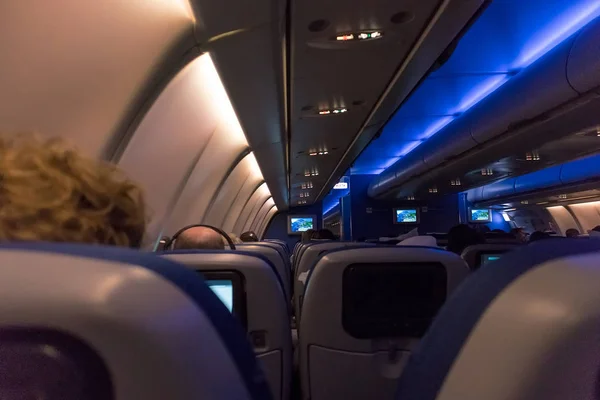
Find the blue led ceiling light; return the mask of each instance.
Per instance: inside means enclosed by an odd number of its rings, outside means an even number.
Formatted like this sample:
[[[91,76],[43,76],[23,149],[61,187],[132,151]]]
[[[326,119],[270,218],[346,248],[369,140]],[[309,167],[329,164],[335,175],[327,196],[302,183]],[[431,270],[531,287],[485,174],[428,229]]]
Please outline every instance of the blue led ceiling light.
[[[496,91],[517,73],[530,65],[584,26],[600,15],[600,0],[497,0],[491,4],[460,41],[451,58],[439,69],[431,74],[400,108],[385,126],[380,137],[371,143],[356,160],[351,173],[376,172],[380,174],[392,165],[392,156],[403,157],[444,128],[462,114]],[[408,142],[417,142],[408,146]]]

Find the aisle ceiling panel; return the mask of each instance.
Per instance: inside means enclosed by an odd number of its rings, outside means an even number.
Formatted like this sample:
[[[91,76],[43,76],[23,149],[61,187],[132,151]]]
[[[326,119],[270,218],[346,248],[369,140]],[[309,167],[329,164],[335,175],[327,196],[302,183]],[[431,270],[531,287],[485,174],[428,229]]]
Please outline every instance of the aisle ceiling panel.
[[[484,2],[483,0],[407,0],[400,2],[393,0],[360,1],[356,0],[323,2],[314,0],[302,1],[292,1],[291,26],[290,130],[291,134],[290,148],[291,206],[302,205],[319,200],[345,171],[353,160],[392,112],[400,95],[406,96],[428,69]],[[370,155],[374,158],[384,157],[386,161],[392,164],[398,150],[385,148]],[[414,146],[414,136],[408,136],[403,145]],[[302,189],[302,184],[311,184],[311,190]],[[395,96],[388,95],[395,90]]]

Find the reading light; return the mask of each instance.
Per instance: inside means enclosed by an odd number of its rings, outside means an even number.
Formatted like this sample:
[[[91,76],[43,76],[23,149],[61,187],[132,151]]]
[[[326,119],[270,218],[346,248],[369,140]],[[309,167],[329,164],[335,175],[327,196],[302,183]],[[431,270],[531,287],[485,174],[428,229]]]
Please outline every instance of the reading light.
[[[459,178],[455,178],[457,179],[451,180],[451,186],[461,186],[461,182]]]
[[[350,34],[340,35],[336,37],[336,40],[339,41],[347,41],[354,40],[355,38],[353,34],[351,32]]]
[[[520,202],[521,204],[526,205],[530,203],[526,200],[524,200]]]
[[[410,201],[415,200],[415,197],[411,195],[412,196],[408,196],[407,199],[408,200]]]
[[[438,193],[438,189],[435,187],[431,188],[429,188],[429,193]]]
[[[481,171],[481,175],[484,176],[492,176],[493,174],[493,170],[488,168],[486,169],[482,169]]]
[[[335,41],[348,41],[361,40],[378,39],[383,36],[383,32],[379,31],[361,31],[363,32],[350,33],[339,35],[335,37]]]
[[[560,194],[559,197],[559,199],[567,199],[567,194]]]

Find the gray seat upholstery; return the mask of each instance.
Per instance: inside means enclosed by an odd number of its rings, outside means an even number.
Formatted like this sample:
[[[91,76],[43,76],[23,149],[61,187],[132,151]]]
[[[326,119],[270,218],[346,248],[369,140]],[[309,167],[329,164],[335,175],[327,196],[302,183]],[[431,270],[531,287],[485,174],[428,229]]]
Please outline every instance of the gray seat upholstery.
[[[245,314],[248,336],[253,346],[257,358],[262,364],[275,399],[289,400],[292,371],[292,352],[290,319],[286,299],[275,271],[268,263],[267,259],[255,254],[239,251],[193,251],[183,252],[164,253],[164,257],[180,262],[190,268],[200,272],[233,271],[242,275],[246,300]]]
[[[289,278],[290,276],[289,272],[291,268],[290,264],[289,255],[286,250],[284,246],[280,243],[276,242],[262,241],[263,242],[258,242],[255,244],[271,247],[277,250],[285,264],[287,269],[288,275]]]
[[[447,303],[423,339],[419,350],[409,362],[400,380],[396,400],[531,400],[598,399],[598,381],[600,340],[600,241],[571,239],[547,239],[515,250],[489,266],[476,271]]]
[[[275,268],[281,280],[287,301],[289,303],[291,296],[290,270],[289,265],[285,263],[278,250],[270,246],[257,243],[255,244],[242,244],[236,245],[236,249],[243,251],[260,254],[267,258]]]
[[[465,262],[458,255],[439,249],[420,247],[375,247],[337,250],[325,254],[314,267],[307,283],[300,323],[300,361],[303,399],[319,400],[332,399],[393,399],[398,379],[409,357],[432,318],[450,294],[470,272]]]
[[[147,400],[220,399],[227,398],[260,399],[271,394],[242,329],[197,274],[178,264],[152,254],[114,247],[41,243],[21,243],[0,245],[0,294],[0,398],[7,400],[42,398],[48,400],[120,400],[143,399]]]
[[[499,256],[509,251],[519,248],[522,245],[506,243],[500,244],[491,244],[481,244],[469,246],[462,252],[461,257],[466,261],[470,268],[474,270],[479,268],[485,261],[484,256],[489,255],[495,255]]]
[[[295,273],[294,286],[293,290],[294,294],[294,300],[293,298],[295,316],[297,320],[300,318],[304,292],[305,283],[308,277],[309,272],[321,255],[326,252],[337,249],[355,247],[363,247],[374,246],[374,244],[369,244],[353,242],[348,242],[328,241],[326,242],[312,242],[306,245],[298,264]]]

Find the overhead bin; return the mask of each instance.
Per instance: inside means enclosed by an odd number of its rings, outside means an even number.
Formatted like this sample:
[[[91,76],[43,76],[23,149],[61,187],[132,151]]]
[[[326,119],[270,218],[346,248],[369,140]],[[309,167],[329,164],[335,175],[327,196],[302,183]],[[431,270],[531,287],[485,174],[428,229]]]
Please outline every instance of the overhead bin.
[[[369,195],[376,198],[406,195],[415,188],[433,184],[442,177],[463,177],[465,173],[486,163],[512,155],[517,151],[528,151],[549,141],[558,139],[574,132],[558,122],[568,118],[568,126],[573,129],[583,129],[592,124],[595,117],[593,110],[597,105],[600,83],[600,54],[597,50],[597,44],[600,40],[600,19],[596,19],[578,33],[569,38],[525,69],[521,71],[493,93],[442,129],[435,135],[392,166],[373,181],[369,187]],[[394,179],[389,179],[389,175],[395,175]]]
[[[497,182],[467,191],[467,197],[470,202],[482,202],[497,199],[504,199],[508,197],[532,192],[544,189],[556,188],[567,185],[572,185],[589,181],[600,180],[600,154],[596,154],[585,158],[554,166],[525,175]]]

